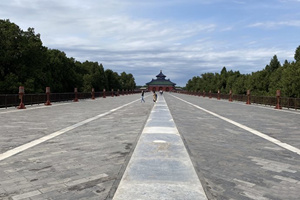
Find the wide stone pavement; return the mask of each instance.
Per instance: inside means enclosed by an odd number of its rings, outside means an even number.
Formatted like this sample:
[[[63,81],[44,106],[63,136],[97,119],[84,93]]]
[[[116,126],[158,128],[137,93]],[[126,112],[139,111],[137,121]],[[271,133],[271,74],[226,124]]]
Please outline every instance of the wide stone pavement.
[[[0,155],[19,146],[33,141],[56,132],[64,133],[21,152],[6,158],[0,161],[0,199],[27,199],[111,199],[126,167],[128,161],[151,110],[153,106],[150,96],[145,98],[146,103],[140,103],[140,94],[117,97],[99,98],[95,100],[82,100],[77,103],[73,102],[55,103],[51,106],[38,105],[34,106],[27,106],[27,110],[19,110],[12,108],[0,110]]]
[[[154,104],[151,96],[145,97],[146,103],[140,103],[140,94],[110,98],[81,101],[77,103],[72,102],[56,103],[52,106],[28,106],[26,110],[17,110],[13,108],[0,110],[0,181],[0,199],[111,199],[115,192],[129,161],[130,157],[143,130]],[[267,200],[274,199],[299,199],[300,183],[300,133],[299,128],[300,112],[291,110],[275,110],[274,108],[256,105],[247,105],[243,102],[234,102],[170,93],[164,93],[164,97],[199,178],[208,199],[240,199],[244,200],[257,199]],[[11,151],[23,144],[32,144],[25,150]],[[4,158],[3,154],[10,151],[8,157]],[[44,138],[50,134],[54,137]]]

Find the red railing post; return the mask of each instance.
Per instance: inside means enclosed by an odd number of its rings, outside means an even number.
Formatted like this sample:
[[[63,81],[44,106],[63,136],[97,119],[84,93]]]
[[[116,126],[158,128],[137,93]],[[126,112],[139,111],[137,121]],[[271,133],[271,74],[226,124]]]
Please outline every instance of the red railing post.
[[[103,98],[106,98],[106,91],[107,90],[103,89]]]
[[[16,108],[21,109],[26,109],[26,108],[23,102],[23,96],[25,93],[24,86],[20,86],[19,89],[19,95],[20,103],[18,107]]]
[[[229,101],[232,102],[232,90],[230,90],[229,97]]]
[[[75,97],[73,101],[74,102],[78,102],[78,92],[77,88],[74,88]]]
[[[46,90],[47,100],[45,104],[46,106],[51,105],[52,105],[50,101],[50,87],[46,87]]]
[[[247,90],[247,100],[246,104],[250,105],[251,104],[250,99],[250,90]]]
[[[282,109],[282,107],[280,105],[280,101],[281,91],[279,90],[276,91],[277,103],[275,109]]]
[[[93,101],[95,98],[95,91],[93,87],[92,89],[92,93],[91,91],[92,97]]]

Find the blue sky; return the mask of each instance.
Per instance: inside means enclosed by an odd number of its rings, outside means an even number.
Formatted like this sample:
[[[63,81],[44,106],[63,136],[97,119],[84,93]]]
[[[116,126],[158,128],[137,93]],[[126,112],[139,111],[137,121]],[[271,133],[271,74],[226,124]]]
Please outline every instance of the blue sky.
[[[44,46],[63,51],[69,56],[81,61],[87,60],[102,63],[105,69],[111,69],[120,73],[124,71],[133,74],[138,85],[143,85],[154,77],[162,70],[165,75],[180,86],[185,86],[188,80],[203,73],[210,72],[220,72],[224,65],[229,70],[239,71],[244,74],[262,70],[275,54],[281,62],[294,60],[295,49],[300,45],[300,0],[182,0],[84,0],[0,0],[0,19],[7,19],[15,23],[25,30],[29,27],[33,27],[36,33],[40,33]]]

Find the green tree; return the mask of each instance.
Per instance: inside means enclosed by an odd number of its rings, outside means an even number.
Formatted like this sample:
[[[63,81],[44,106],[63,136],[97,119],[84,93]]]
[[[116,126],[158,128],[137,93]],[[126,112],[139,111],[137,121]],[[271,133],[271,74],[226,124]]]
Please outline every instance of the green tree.
[[[281,66],[280,62],[279,62],[277,57],[275,54],[271,60],[269,65],[267,65],[265,69],[266,69],[268,73],[272,73],[273,72]]]
[[[104,68],[101,62],[99,66],[100,78],[100,85],[99,89],[102,91],[103,89],[108,88],[107,78],[105,73]]]
[[[42,69],[45,65],[46,53],[46,48],[42,46],[42,42],[39,34],[35,34],[34,29],[29,27],[27,31],[21,30],[16,24],[12,23],[8,20],[0,20],[0,82],[5,80],[5,76],[12,76],[13,73],[17,79],[17,82],[23,85],[27,85],[26,91],[41,91],[43,80],[39,77],[43,77],[42,73]],[[11,92],[15,93],[18,87],[14,89],[10,88],[0,88],[0,92],[10,93]]]
[[[126,74],[126,72],[122,72],[120,75],[120,79],[121,89],[128,90],[133,90],[136,86],[135,80],[132,74]]]
[[[234,82],[232,84],[232,91],[236,94],[246,94],[247,89],[246,85],[247,77],[246,75],[239,74],[241,75],[238,75],[234,76]]]
[[[75,62],[74,58],[68,58],[64,52],[58,50],[52,49],[54,50],[48,50],[47,52],[48,56],[47,57],[47,65],[46,67],[48,72],[47,75],[47,82],[49,87],[50,85],[52,93],[53,92],[73,92],[75,87],[80,88],[81,86],[81,81],[77,79],[78,77],[75,70],[76,68]]]
[[[113,89],[115,92],[116,90],[121,88],[121,86],[118,73],[111,71],[113,70],[108,69],[106,71],[105,69],[105,74],[107,79],[108,85],[108,89],[109,91]]]
[[[5,76],[3,81],[0,81],[0,84],[1,92],[6,93],[17,93],[18,91],[18,87],[22,85],[18,80],[18,78],[16,74],[11,73]],[[27,93],[27,89],[25,92]]]
[[[279,68],[272,73],[269,78],[269,86],[268,93],[270,96],[274,96],[276,94],[276,90],[281,89],[282,89],[282,83],[281,78],[282,80],[282,74],[284,70],[284,69],[285,68],[281,67]]]
[[[22,50],[21,46],[22,38],[21,39],[22,32],[21,30],[16,24],[12,23],[11,24],[9,20],[0,20],[0,74],[0,81],[3,82],[6,78],[6,76],[15,77],[12,79],[14,79],[18,80],[18,76],[16,74],[20,67],[19,66],[18,62],[22,54]],[[1,92],[7,92],[6,88],[1,88]],[[11,79],[13,78],[8,78]]]
[[[298,62],[300,61],[300,45],[299,45],[296,50],[294,56],[295,61]]]
[[[256,95],[265,95],[267,94],[268,86],[269,85],[268,82],[270,80],[266,79],[266,78],[268,74],[266,70],[261,70],[263,71],[258,71],[252,74],[249,81],[250,82],[250,86],[251,94]]]
[[[221,91],[221,93],[228,93],[231,88],[235,94],[246,94],[247,89],[250,89],[252,95],[265,95],[274,96],[277,89],[281,90],[283,96],[294,97],[300,97],[300,47],[299,45],[295,52],[294,59],[295,57],[295,62],[289,63],[286,59],[282,67],[276,55],[273,56],[269,63],[263,70],[244,75],[239,72],[240,71],[234,72],[231,70],[227,71],[226,67],[223,67],[220,74],[205,73],[200,76],[194,77],[188,81],[185,88],[190,91],[197,91],[205,89],[206,91],[211,90],[215,93],[219,88]]]
[[[297,63],[292,63],[284,68],[283,72],[282,73],[281,84],[282,88],[281,88],[283,95],[284,96],[291,97],[300,98],[300,89],[299,91],[300,85],[300,62],[295,62]]]
[[[128,74],[127,75],[127,88],[133,90],[135,89],[136,85],[135,80],[132,74],[130,73]]]
[[[220,76],[218,87],[218,90],[219,88],[221,92],[225,92],[227,85],[227,79],[228,75],[226,67],[224,66],[221,71]]]
[[[187,90],[190,91],[199,91],[202,86],[202,90],[203,89],[203,85],[202,85],[200,80],[201,80],[199,76],[196,77],[195,75],[192,79],[188,80],[188,82],[186,86]]]
[[[239,77],[240,76],[240,72],[238,71],[234,72],[231,70],[227,72],[226,90],[224,91],[227,93],[229,93],[230,89],[231,91],[232,89],[234,93],[238,93],[237,92],[233,90],[233,85],[234,85],[236,81]]]
[[[202,88],[199,89],[201,90],[205,90],[207,92],[215,90],[215,84],[216,86],[215,81],[214,74],[212,73],[204,73],[206,74],[202,74],[201,78],[203,79],[204,85],[203,83]]]
[[[93,88],[96,90],[94,91],[101,91],[107,87],[106,82],[106,78],[103,66],[102,65],[101,63],[99,66],[98,62],[91,62],[87,61],[82,64],[84,69],[86,70],[85,74],[83,76],[83,91],[88,92],[90,92],[92,87]]]

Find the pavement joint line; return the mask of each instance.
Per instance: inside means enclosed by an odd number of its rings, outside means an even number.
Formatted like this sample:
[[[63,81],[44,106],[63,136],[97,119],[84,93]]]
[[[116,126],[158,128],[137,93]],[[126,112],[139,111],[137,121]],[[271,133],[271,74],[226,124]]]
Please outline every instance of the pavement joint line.
[[[72,104],[70,103],[60,103],[62,104],[58,104],[49,106],[43,106],[31,108],[22,109],[18,109],[2,112],[0,112],[0,114],[4,114],[16,112],[28,111],[38,109],[50,108],[53,107],[58,106]]]
[[[18,195],[12,197],[13,200],[19,200],[28,198],[42,194],[39,190],[35,190],[30,192],[29,192]]]
[[[46,141],[54,138],[69,131],[79,127],[90,122],[112,113],[127,106],[136,102],[140,100],[140,98],[129,103],[123,105],[111,110],[93,117],[77,123],[68,127],[64,128],[60,130],[45,136],[22,145],[15,148],[7,151],[1,154],[0,155],[0,161],[1,161],[12,156],[24,151],[30,148],[42,143]]]
[[[275,110],[274,106],[267,107],[266,105],[258,104],[254,104],[254,103],[250,105],[244,104],[241,105],[248,106],[258,106],[258,107],[266,109],[275,111],[276,112],[284,112],[292,114],[296,114],[300,115],[300,114],[299,110],[285,110],[288,108],[276,109]]]
[[[275,109],[275,106],[266,105],[255,103],[251,103],[250,105],[245,103],[246,102],[240,101],[235,101],[235,100],[231,102],[225,99],[220,99],[220,100],[213,98],[209,99],[213,101],[228,103],[229,104],[237,104],[245,106],[249,106],[260,107],[266,109],[272,110],[276,112],[284,112],[292,114],[299,114],[300,116],[299,108],[298,110],[293,108],[287,109],[289,108],[283,107],[281,108],[283,109]]]
[[[175,96],[170,94],[172,96],[175,98],[195,107],[203,111],[216,117],[234,125],[249,132],[262,138],[279,146],[285,149],[300,155],[300,149],[286,143],[281,142],[281,141],[271,137],[267,135],[256,130],[241,124],[232,120],[217,114],[203,108],[187,101]]]
[[[43,106],[42,102],[41,104],[26,105],[24,105],[28,107],[25,109],[16,109],[16,107],[0,108],[0,112],[0,114],[4,114],[17,112],[28,111],[38,109],[50,108],[52,107],[71,104],[73,103],[69,101],[69,103],[63,103],[53,104],[50,106]],[[101,96],[99,99],[98,97],[93,100],[91,99],[80,99],[80,102],[93,102],[97,101],[101,99]],[[27,106],[37,106],[39,107],[34,107],[30,108]],[[145,98],[151,95],[148,95],[143,98]],[[8,110],[8,112],[7,109],[8,109],[15,109],[13,110]],[[1,111],[2,110],[6,110],[6,111],[2,112]]]

